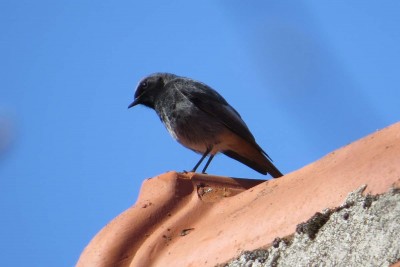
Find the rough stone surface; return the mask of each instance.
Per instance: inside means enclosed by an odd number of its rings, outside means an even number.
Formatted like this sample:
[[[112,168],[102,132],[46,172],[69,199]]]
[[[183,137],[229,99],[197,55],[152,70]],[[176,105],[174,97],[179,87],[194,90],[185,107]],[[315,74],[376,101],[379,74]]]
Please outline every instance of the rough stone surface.
[[[400,260],[400,193],[398,189],[393,189],[386,193],[374,196],[369,195],[363,196],[364,186],[357,191],[350,193],[343,205],[334,209],[326,209],[301,225],[301,229],[307,228],[308,230],[303,230],[291,237],[281,241],[274,248],[275,244],[268,249],[243,252],[238,258],[226,264],[219,266],[230,267],[238,267],[245,266],[250,267],[283,266],[388,266]]]

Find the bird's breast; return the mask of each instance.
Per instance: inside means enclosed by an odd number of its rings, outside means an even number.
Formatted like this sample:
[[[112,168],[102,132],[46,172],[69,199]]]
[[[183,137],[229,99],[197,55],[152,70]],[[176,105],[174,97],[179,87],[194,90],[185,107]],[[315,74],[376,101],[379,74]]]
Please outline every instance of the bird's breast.
[[[215,146],[221,143],[220,134],[226,129],[217,119],[197,108],[194,104],[189,101],[179,101],[168,105],[163,105],[157,112],[164,125],[173,138],[186,147],[200,153],[204,153],[207,149]]]

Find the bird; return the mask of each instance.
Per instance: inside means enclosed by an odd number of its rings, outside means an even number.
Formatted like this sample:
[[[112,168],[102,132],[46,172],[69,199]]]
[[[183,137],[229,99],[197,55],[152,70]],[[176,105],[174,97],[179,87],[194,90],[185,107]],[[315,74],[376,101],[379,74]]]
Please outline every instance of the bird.
[[[127,108],[131,108],[139,104],[155,110],[160,119],[172,137],[184,146],[202,155],[200,159],[190,171],[194,173],[208,155],[208,159],[201,173],[206,173],[207,168],[217,153],[221,153],[242,163],[260,173],[265,175],[269,174],[275,178],[283,176],[266,152],[257,144],[253,135],[237,111],[216,91],[209,86],[199,81],[169,73],[152,73],[140,80],[134,94],[134,100]]]

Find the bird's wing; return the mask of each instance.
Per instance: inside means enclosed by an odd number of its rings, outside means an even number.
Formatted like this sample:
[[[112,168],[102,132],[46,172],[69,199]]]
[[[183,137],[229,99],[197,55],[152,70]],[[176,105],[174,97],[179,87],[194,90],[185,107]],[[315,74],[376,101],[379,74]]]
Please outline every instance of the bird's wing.
[[[229,129],[236,134],[248,142],[252,144],[268,157],[269,157],[256,142],[255,139],[237,111],[227,103],[227,101],[216,91],[204,84],[187,78],[177,78],[165,86],[172,86],[181,93],[201,110],[217,119]]]

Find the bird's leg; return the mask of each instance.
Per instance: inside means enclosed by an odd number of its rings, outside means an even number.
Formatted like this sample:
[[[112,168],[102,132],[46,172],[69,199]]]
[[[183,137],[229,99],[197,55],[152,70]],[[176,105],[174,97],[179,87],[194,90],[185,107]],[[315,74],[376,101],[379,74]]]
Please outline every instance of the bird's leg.
[[[191,171],[191,172],[195,172],[196,170],[202,162],[206,156],[210,153],[211,149],[212,148],[207,148],[207,149],[203,155],[202,156],[198,163],[195,165]]]
[[[210,155],[210,156],[207,162],[202,171],[203,174],[205,174],[205,172],[208,167],[214,156],[215,155]]]

